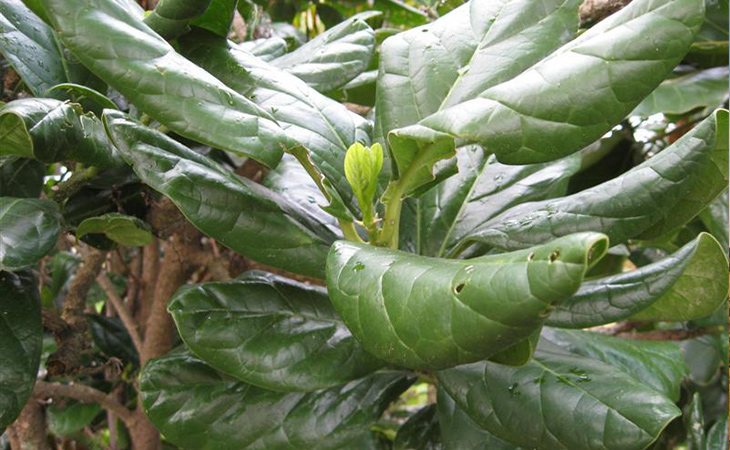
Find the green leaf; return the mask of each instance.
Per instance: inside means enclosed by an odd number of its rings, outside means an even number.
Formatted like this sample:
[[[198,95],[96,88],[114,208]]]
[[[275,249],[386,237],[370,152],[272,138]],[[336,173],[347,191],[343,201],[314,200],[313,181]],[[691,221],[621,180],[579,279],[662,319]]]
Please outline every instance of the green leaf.
[[[683,58],[703,20],[703,4],[701,0],[675,0],[659,3],[652,0],[638,0],[598,24],[518,75],[482,91],[473,92],[479,97],[457,103],[424,119],[418,125],[396,130],[400,140],[420,140],[424,127],[464,140],[481,144],[496,155],[501,163],[522,164],[549,161],[572,153],[591,143],[610,130],[638,105],[640,101],[654,90]],[[394,155],[399,151],[397,144],[389,137]],[[483,70],[472,63],[470,70]],[[505,57],[514,58],[511,53],[505,52]]]
[[[728,210],[729,206],[728,190],[727,189],[716,198],[699,214],[699,218],[708,230],[720,244],[727,256],[728,244],[728,220],[729,214]]]
[[[479,0],[462,6],[431,23],[386,39],[381,48],[376,111],[378,134],[384,138],[392,130],[414,124],[443,108],[455,105],[474,97],[489,87],[513,77],[532,65],[568,40],[578,29],[577,0],[550,0],[538,4],[529,0],[501,0],[495,1]]]
[[[704,209],[728,185],[728,110],[719,110],[662,152],[618,177],[578,193],[557,199],[522,204],[508,210],[480,226],[462,242],[476,241],[506,249],[521,248],[550,240],[555,237],[580,231],[594,230],[607,234],[614,246],[631,238],[650,239],[661,236],[682,226]]]
[[[60,295],[68,284],[81,260],[80,256],[78,256],[70,252],[62,251],[55,254],[51,259],[49,264],[51,277],[50,283],[46,284],[43,288],[42,294],[43,306],[51,306],[55,300],[59,298]]]
[[[49,431],[57,436],[69,436],[80,431],[91,423],[94,418],[103,410],[99,405],[94,403],[88,404],[74,402],[62,407],[53,404],[46,409]]]
[[[0,157],[0,197],[10,197],[37,198],[41,193],[46,172],[45,165],[38,161],[26,158],[10,157]]]
[[[208,30],[224,38],[228,36],[229,32],[236,8],[237,0],[212,0],[209,6],[203,14],[192,21],[191,25]]]
[[[137,351],[127,330],[120,319],[106,317],[96,314],[90,314],[86,316],[94,343],[102,352],[108,356],[118,358],[125,362],[131,363],[135,366],[139,364],[139,356]]]
[[[0,339],[0,352],[4,361],[0,366],[0,432],[13,422],[29,398],[36,378],[40,361],[42,342],[41,312],[36,280],[30,272],[11,273],[7,272],[0,272]]]
[[[329,183],[336,189],[336,193],[342,200],[330,196],[327,202],[334,202],[355,212],[353,196],[344,174],[344,159],[347,148],[356,141],[369,145],[370,123],[364,119],[349,111],[342,105],[320,94],[295,77],[241,50],[223,39],[202,32],[192,34],[182,40],[181,45],[186,55],[238,92],[249,97],[262,108],[270,112],[282,127],[287,135],[305,148],[312,162]]]
[[[19,0],[5,0],[0,3],[0,51],[20,76],[32,93],[37,96],[43,95],[48,89],[57,84],[69,81],[64,68],[63,58],[59,50],[52,29],[46,24]]]
[[[273,36],[275,37],[265,38],[248,41],[238,44],[239,48],[248,52],[266,62],[283,55],[287,52],[287,44],[285,40],[279,37]]]
[[[687,409],[683,417],[687,431],[687,435],[688,445],[690,449],[701,449],[705,448],[705,424],[702,406],[702,399],[700,393],[696,392],[692,395],[692,399],[686,407]]]
[[[414,449],[423,450],[439,450],[443,449],[440,438],[438,417],[436,414],[436,405],[428,405],[415,413],[399,428],[393,446],[393,450],[410,450]]]
[[[66,97],[72,102],[81,104],[84,110],[93,112],[95,115],[100,116],[104,108],[115,109],[120,109],[113,101],[103,94],[93,89],[86,86],[73,83],[62,83],[52,87],[46,92],[50,93],[63,92]]]
[[[55,247],[61,229],[60,222],[60,214],[57,204],[49,200],[27,199],[8,197],[0,197],[0,271],[5,270],[13,271],[33,265]]]
[[[608,243],[606,237],[594,232],[573,235],[527,250],[466,260],[452,260],[422,257],[402,252],[342,241],[334,243],[327,260],[327,284],[331,300],[348,327],[367,351],[388,362],[411,368],[443,368],[479,360],[498,353],[528,337],[540,327],[555,303],[565,300],[577,290],[587,269],[605,253]]]
[[[670,421],[682,413],[671,400],[620,370],[599,361],[570,354],[554,346],[542,345],[532,360],[520,368],[481,362],[442,371],[437,375],[441,386],[475,422],[499,438],[523,447],[541,449],[611,449],[622,450],[643,449],[653,442]]]
[[[472,420],[451,397],[445,389],[439,388],[437,394],[437,408],[441,439],[446,450],[519,450],[521,449],[500,439],[483,429]]]
[[[211,4],[211,0],[160,0],[155,7],[144,19],[144,23],[158,34],[166,39],[173,39],[190,30],[189,24],[192,20],[202,15]]]
[[[308,391],[335,386],[369,374],[382,367],[383,363],[366,353],[352,336],[333,309],[324,288],[302,284],[273,274],[255,272],[246,274],[240,279],[231,282],[207,283],[181,289],[172,298],[168,308],[187,347],[209,365],[242,381],[268,389],[283,391]]]
[[[180,135],[217,148],[253,158],[270,167],[276,165],[284,151],[290,144],[279,127],[265,111],[224,85],[210,74],[181,56],[165,41],[146,26],[135,13],[128,8],[111,0],[45,0],[47,10],[64,43],[84,65],[118,91],[141,110]]]
[[[458,173],[444,181],[414,200],[417,204],[417,225],[404,238],[413,242],[415,252],[429,256],[453,256],[461,251],[457,246],[478,227],[500,213],[520,203],[557,197],[566,194],[569,178],[580,169],[581,162],[579,154],[569,156],[554,162],[522,166],[511,166],[498,163],[493,155],[487,155],[479,146],[466,146],[457,150]]]
[[[0,155],[13,155],[33,158],[46,163],[68,160],[72,160],[86,164],[104,168],[123,165],[123,162],[107,138],[100,120],[92,114],[84,114],[79,105],[68,103],[53,99],[35,98],[14,100],[0,109]]]
[[[200,449],[265,449],[269,450],[315,448],[324,450],[329,449],[358,448],[347,445],[363,438],[391,401],[409,386],[410,380],[397,372],[380,373],[331,389],[309,393],[280,393],[266,390],[233,380],[215,371],[192,356],[179,353],[173,353],[148,363],[142,373],[140,383],[143,404],[149,418],[168,440],[179,445]]]
[[[679,114],[686,113],[698,108],[708,108],[712,110],[721,106],[728,95],[728,67],[724,66],[690,73],[679,77],[666,80],[634,109],[632,115],[648,116],[659,113],[670,114]]]
[[[143,221],[135,217],[117,213],[109,213],[104,215],[95,217],[88,218],[81,222],[76,230],[76,237],[80,239],[83,236],[89,234],[102,234],[118,244],[125,246],[143,246],[152,242],[153,238],[149,225]]]
[[[261,262],[293,272],[323,278],[326,254],[335,236],[306,211],[263,187],[238,176],[162,134],[131,121],[120,112],[106,111],[103,119],[113,141],[143,182],[171,199],[190,222],[199,229],[235,251]]]
[[[268,188],[280,195],[289,202],[297,204],[315,217],[317,221],[324,225],[335,235],[340,235],[341,231],[336,218],[321,208],[329,203],[310,176],[294,156],[286,154],[282,159],[278,166],[267,173],[261,183]]]
[[[675,402],[679,400],[681,385],[688,370],[679,347],[675,342],[658,342],[626,339],[602,335],[597,333],[582,331],[572,331],[547,328],[543,333],[542,338],[566,350],[572,354],[598,360],[624,371],[635,379],[652,388]]]
[[[274,59],[270,62],[275,66],[285,70],[301,79],[317,91],[324,93],[342,86],[366,70],[374,49],[375,41],[374,31],[364,21],[381,13],[372,11],[362,13],[349,18],[340,24],[326,31],[294,51]]]
[[[686,363],[690,371],[690,379],[693,384],[703,387],[708,386],[717,381],[727,365],[727,351],[723,350],[722,340],[725,338],[721,335],[706,335],[682,342],[683,353],[685,358]]]
[[[722,420],[715,423],[710,429],[707,435],[705,450],[723,450],[728,442],[728,417],[726,413]]]
[[[545,323],[552,326],[570,328],[591,327],[619,321],[632,316],[638,320],[689,320],[709,315],[725,301],[728,292],[727,261],[722,248],[713,237],[706,233],[701,233],[696,239],[688,243],[675,253],[656,262],[628,272],[588,281],[582,284],[578,292],[569,299],[557,306]]]

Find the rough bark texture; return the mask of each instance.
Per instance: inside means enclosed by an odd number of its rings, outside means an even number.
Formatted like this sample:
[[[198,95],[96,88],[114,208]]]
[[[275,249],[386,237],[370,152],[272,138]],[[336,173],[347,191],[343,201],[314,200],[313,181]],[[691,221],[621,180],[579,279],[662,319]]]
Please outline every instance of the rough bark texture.
[[[47,436],[45,417],[43,407],[35,398],[31,397],[14,423],[7,429],[10,442],[10,446],[12,450],[50,450],[47,440]]]
[[[580,22],[581,26],[589,26],[596,23],[605,18],[629,4],[631,0],[585,0],[581,5],[579,9]]]

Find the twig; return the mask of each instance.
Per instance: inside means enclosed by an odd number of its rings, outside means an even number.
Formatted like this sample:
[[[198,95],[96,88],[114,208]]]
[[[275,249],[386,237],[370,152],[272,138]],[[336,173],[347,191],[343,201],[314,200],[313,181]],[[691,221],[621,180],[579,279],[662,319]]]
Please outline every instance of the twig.
[[[637,340],[677,341],[685,340],[709,334],[716,334],[719,332],[714,329],[710,328],[696,328],[698,329],[684,330],[656,330],[644,332],[635,332],[621,333],[616,336],[620,337]]]
[[[141,353],[142,349],[142,340],[135,322],[126,306],[116,291],[109,277],[104,273],[100,273],[97,278],[97,282],[105,293],[116,311],[127,330],[132,340],[134,346],[138,353]]]
[[[137,419],[132,411],[125,407],[110,395],[98,390],[82,384],[73,384],[52,383],[38,380],[33,391],[34,396],[39,398],[56,397],[65,397],[74,399],[84,403],[97,403],[101,406],[117,415],[125,424],[129,428],[133,427]]]

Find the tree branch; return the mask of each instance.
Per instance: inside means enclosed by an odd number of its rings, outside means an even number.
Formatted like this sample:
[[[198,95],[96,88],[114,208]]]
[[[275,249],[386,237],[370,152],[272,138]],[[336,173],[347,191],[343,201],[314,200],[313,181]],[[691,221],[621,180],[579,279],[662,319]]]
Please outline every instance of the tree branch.
[[[125,407],[110,395],[98,390],[82,384],[73,384],[51,383],[40,380],[36,382],[33,392],[33,395],[38,398],[59,397],[64,397],[74,399],[83,403],[97,403],[101,406],[117,415],[125,424],[129,428],[135,427],[137,419],[133,412]]]
[[[142,340],[135,322],[126,306],[121,298],[117,293],[111,281],[105,273],[100,273],[97,278],[97,282],[105,293],[116,311],[129,334],[132,340],[134,346],[138,353],[141,353],[143,345],[142,344]]]

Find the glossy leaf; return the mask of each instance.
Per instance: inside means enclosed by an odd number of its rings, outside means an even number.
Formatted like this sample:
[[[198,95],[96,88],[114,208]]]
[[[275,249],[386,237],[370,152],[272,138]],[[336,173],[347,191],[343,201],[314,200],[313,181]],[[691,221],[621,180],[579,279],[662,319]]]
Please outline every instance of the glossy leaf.
[[[45,5],[61,39],[82,63],[144,112],[180,135],[217,148],[254,158],[268,166],[275,166],[289,143],[282,131],[266,112],[226,86],[207,72],[181,56],[165,41],[144,24],[138,16],[125,5],[114,0],[45,0]]]
[[[0,197],[0,271],[5,270],[12,271],[31,266],[48,253],[55,247],[61,229],[60,222],[60,214],[57,204],[49,200],[27,199],[8,197]]]
[[[554,346],[543,345],[531,362],[517,369],[492,363],[475,363],[442,371],[438,374],[439,384],[473,420],[497,437],[526,448],[547,449],[611,449],[622,450],[643,449],[656,439],[667,424],[682,413],[671,400],[620,370],[599,361],[570,354]]]
[[[143,182],[170,198],[190,222],[204,233],[236,251],[263,263],[298,273],[322,277],[324,273],[324,264],[329,246],[335,236],[306,211],[263,187],[240,177],[160,133],[130,121],[120,112],[106,111],[104,121],[115,144]]]
[[[395,439],[393,443],[393,450],[410,450],[414,449],[423,450],[440,450],[443,448],[440,441],[439,427],[438,418],[436,414],[436,405],[426,405],[420,410],[415,413],[399,428]]]
[[[608,235],[613,246],[632,238],[650,239],[661,236],[683,225],[694,217],[724,189],[728,182],[728,114],[727,110],[718,110],[661,153],[616,178],[572,195],[552,200],[524,203],[508,210],[477,228],[465,241],[476,241],[506,249],[524,248],[563,235],[580,231],[596,230]]]
[[[388,362],[411,368],[443,368],[479,360],[495,354],[525,339],[541,326],[553,305],[570,297],[578,288],[587,269],[603,255],[608,245],[605,235],[594,233],[572,235],[529,250],[464,260],[450,260],[424,257],[396,251],[343,241],[334,243],[327,260],[327,282],[330,298],[350,330],[368,352]]]
[[[186,354],[174,353],[148,363],[141,375],[140,385],[143,404],[149,418],[169,441],[192,448],[224,450],[263,449],[268,450],[314,448],[325,450],[330,449],[355,448],[348,445],[358,441],[370,433],[369,429],[393,399],[406,389],[411,382],[399,372],[379,373],[335,388],[309,393],[280,393],[266,390],[233,380],[215,371],[195,358]]]
[[[552,326],[571,328],[590,327],[619,321],[632,316],[638,320],[689,320],[707,316],[725,302],[728,290],[727,261],[722,248],[709,234],[703,233],[675,253],[656,262],[631,271],[588,281],[582,284],[578,292],[565,302],[561,303],[545,322]]]
[[[354,212],[353,195],[344,176],[344,159],[347,148],[356,141],[369,145],[370,124],[364,119],[349,111],[342,105],[320,94],[295,77],[243,51],[222,39],[205,33],[196,33],[181,41],[186,55],[243,95],[248,96],[262,108],[270,112],[282,127],[287,135],[305,148],[312,162],[345,202],[332,197],[327,201],[338,203],[343,210],[347,204]]]
[[[46,172],[44,164],[33,159],[13,157],[0,157],[0,197],[10,197],[37,198],[40,194],[42,190],[44,178]]]
[[[519,450],[521,449],[500,439],[483,429],[472,420],[451,397],[445,389],[438,389],[437,408],[441,439],[446,450]]]
[[[679,400],[681,384],[688,371],[684,361],[678,344],[671,342],[660,342],[626,339],[609,336],[583,331],[572,331],[547,328],[543,333],[542,338],[564,349],[573,354],[598,360],[617,368],[676,402]]]
[[[316,185],[314,181],[293,155],[284,155],[278,166],[267,173],[262,181],[263,185],[280,195],[289,202],[297,204],[314,216],[318,222],[326,226],[334,234],[340,236],[341,232],[336,218],[323,210],[319,206],[328,204],[328,201]]]
[[[30,91],[37,96],[42,96],[48,89],[57,84],[67,82],[68,78],[64,69],[63,57],[59,51],[52,29],[23,4],[22,0],[3,0],[0,4],[0,52],[10,63],[23,80]]]
[[[28,272],[11,273],[7,272],[0,272],[0,339],[0,352],[4,361],[0,366],[0,432],[13,422],[29,398],[36,378],[40,361],[42,342],[41,312],[36,279]]]
[[[399,152],[399,144],[393,141],[393,135],[402,141],[420,141],[424,128],[481,144],[496,155],[502,163],[521,164],[550,161],[574,152],[591,143],[610,130],[638,105],[671,71],[687,52],[703,20],[704,7],[702,0],[674,0],[667,2],[639,0],[599,23],[520,74],[480,92],[477,97],[457,104],[429,116],[414,126],[395,130],[389,138],[393,154]]]
[[[274,36],[269,38],[263,38],[245,42],[238,44],[239,48],[248,52],[266,62],[283,55],[287,52],[287,44],[285,40],[279,37]]]
[[[119,318],[111,318],[96,314],[92,314],[86,316],[94,343],[107,356],[119,358],[126,363],[139,364],[139,355],[135,348],[127,330]]]
[[[155,7],[144,19],[144,23],[161,36],[167,39],[172,39],[190,30],[189,24],[192,20],[203,14],[210,5],[212,0],[160,0]]]
[[[683,114],[698,108],[708,108],[712,110],[721,106],[728,95],[728,66],[694,72],[675,78],[669,79],[661,83],[658,88],[654,91],[637,106],[631,115],[639,115],[647,117],[657,113],[672,114]]]
[[[374,32],[365,21],[369,18],[378,15],[378,12],[366,12],[351,17],[340,24],[326,31],[294,51],[271,60],[272,65],[285,70],[301,79],[317,91],[324,93],[344,85],[361,73],[366,70],[372,56],[375,43]]]
[[[228,36],[231,26],[236,8],[237,0],[212,0],[209,6],[202,15],[193,20],[191,24],[197,27],[205,29],[218,35],[224,38]]]
[[[92,88],[83,85],[72,83],[61,83],[50,88],[47,92],[48,94],[63,93],[71,102],[80,104],[85,111],[90,111],[99,117],[105,108],[114,109],[120,109],[113,101],[103,94]]]
[[[35,98],[14,100],[0,109],[0,155],[12,155],[33,158],[46,163],[68,160],[72,160],[86,164],[104,168],[119,166],[124,163],[107,138],[100,120],[92,114],[84,114],[79,105],[68,103],[53,99]]]
[[[172,298],[168,308],[187,347],[209,365],[242,381],[269,389],[284,391],[309,391],[339,385],[371,373],[382,367],[383,363],[366,353],[352,336],[333,309],[324,288],[302,284],[279,276],[262,272],[245,274],[242,278],[231,282],[209,283],[183,288]]]
[[[52,433],[57,436],[69,436],[82,430],[85,426],[89,425],[92,421],[103,409],[97,404],[72,403],[62,407],[53,404],[46,410],[49,430]]]
[[[707,433],[707,438],[705,444],[705,450],[723,450],[728,442],[728,420],[726,414],[723,419],[714,424]]]
[[[452,256],[459,251],[458,244],[482,224],[502,212],[520,203],[557,197],[566,194],[569,178],[581,168],[580,155],[572,155],[551,163],[520,166],[509,166],[498,163],[493,155],[487,155],[479,146],[466,146],[457,150],[458,173],[447,179],[416,199],[418,208],[417,217],[416,235],[411,237],[407,233],[404,238],[414,240],[415,252],[429,256]]]
[[[104,215],[95,217],[87,218],[79,224],[76,230],[76,237],[80,238],[85,235],[90,234],[101,234],[118,244],[126,246],[143,246],[152,242],[153,238],[149,225],[136,217],[115,213],[109,213]]]
[[[577,0],[551,0],[538,4],[528,0],[507,0],[491,1],[481,0],[461,6],[433,22],[386,39],[381,48],[376,110],[378,133],[385,138],[391,130],[414,124],[445,107],[452,106],[474,97],[489,87],[515,76],[567,41],[578,29]]]
[[[718,241],[725,251],[727,257],[728,241],[728,218],[730,215],[728,211],[729,205],[728,189],[727,189],[716,198],[700,213],[699,218],[708,230]]]
[[[708,386],[717,381],[723,371],[727,365],[727,352],[723,347],[722,340],[725,338],[721,335],[705,335],[682,342],[683,351],[687,365],[690,371],[690,379],[693,384],[703,387]]]

